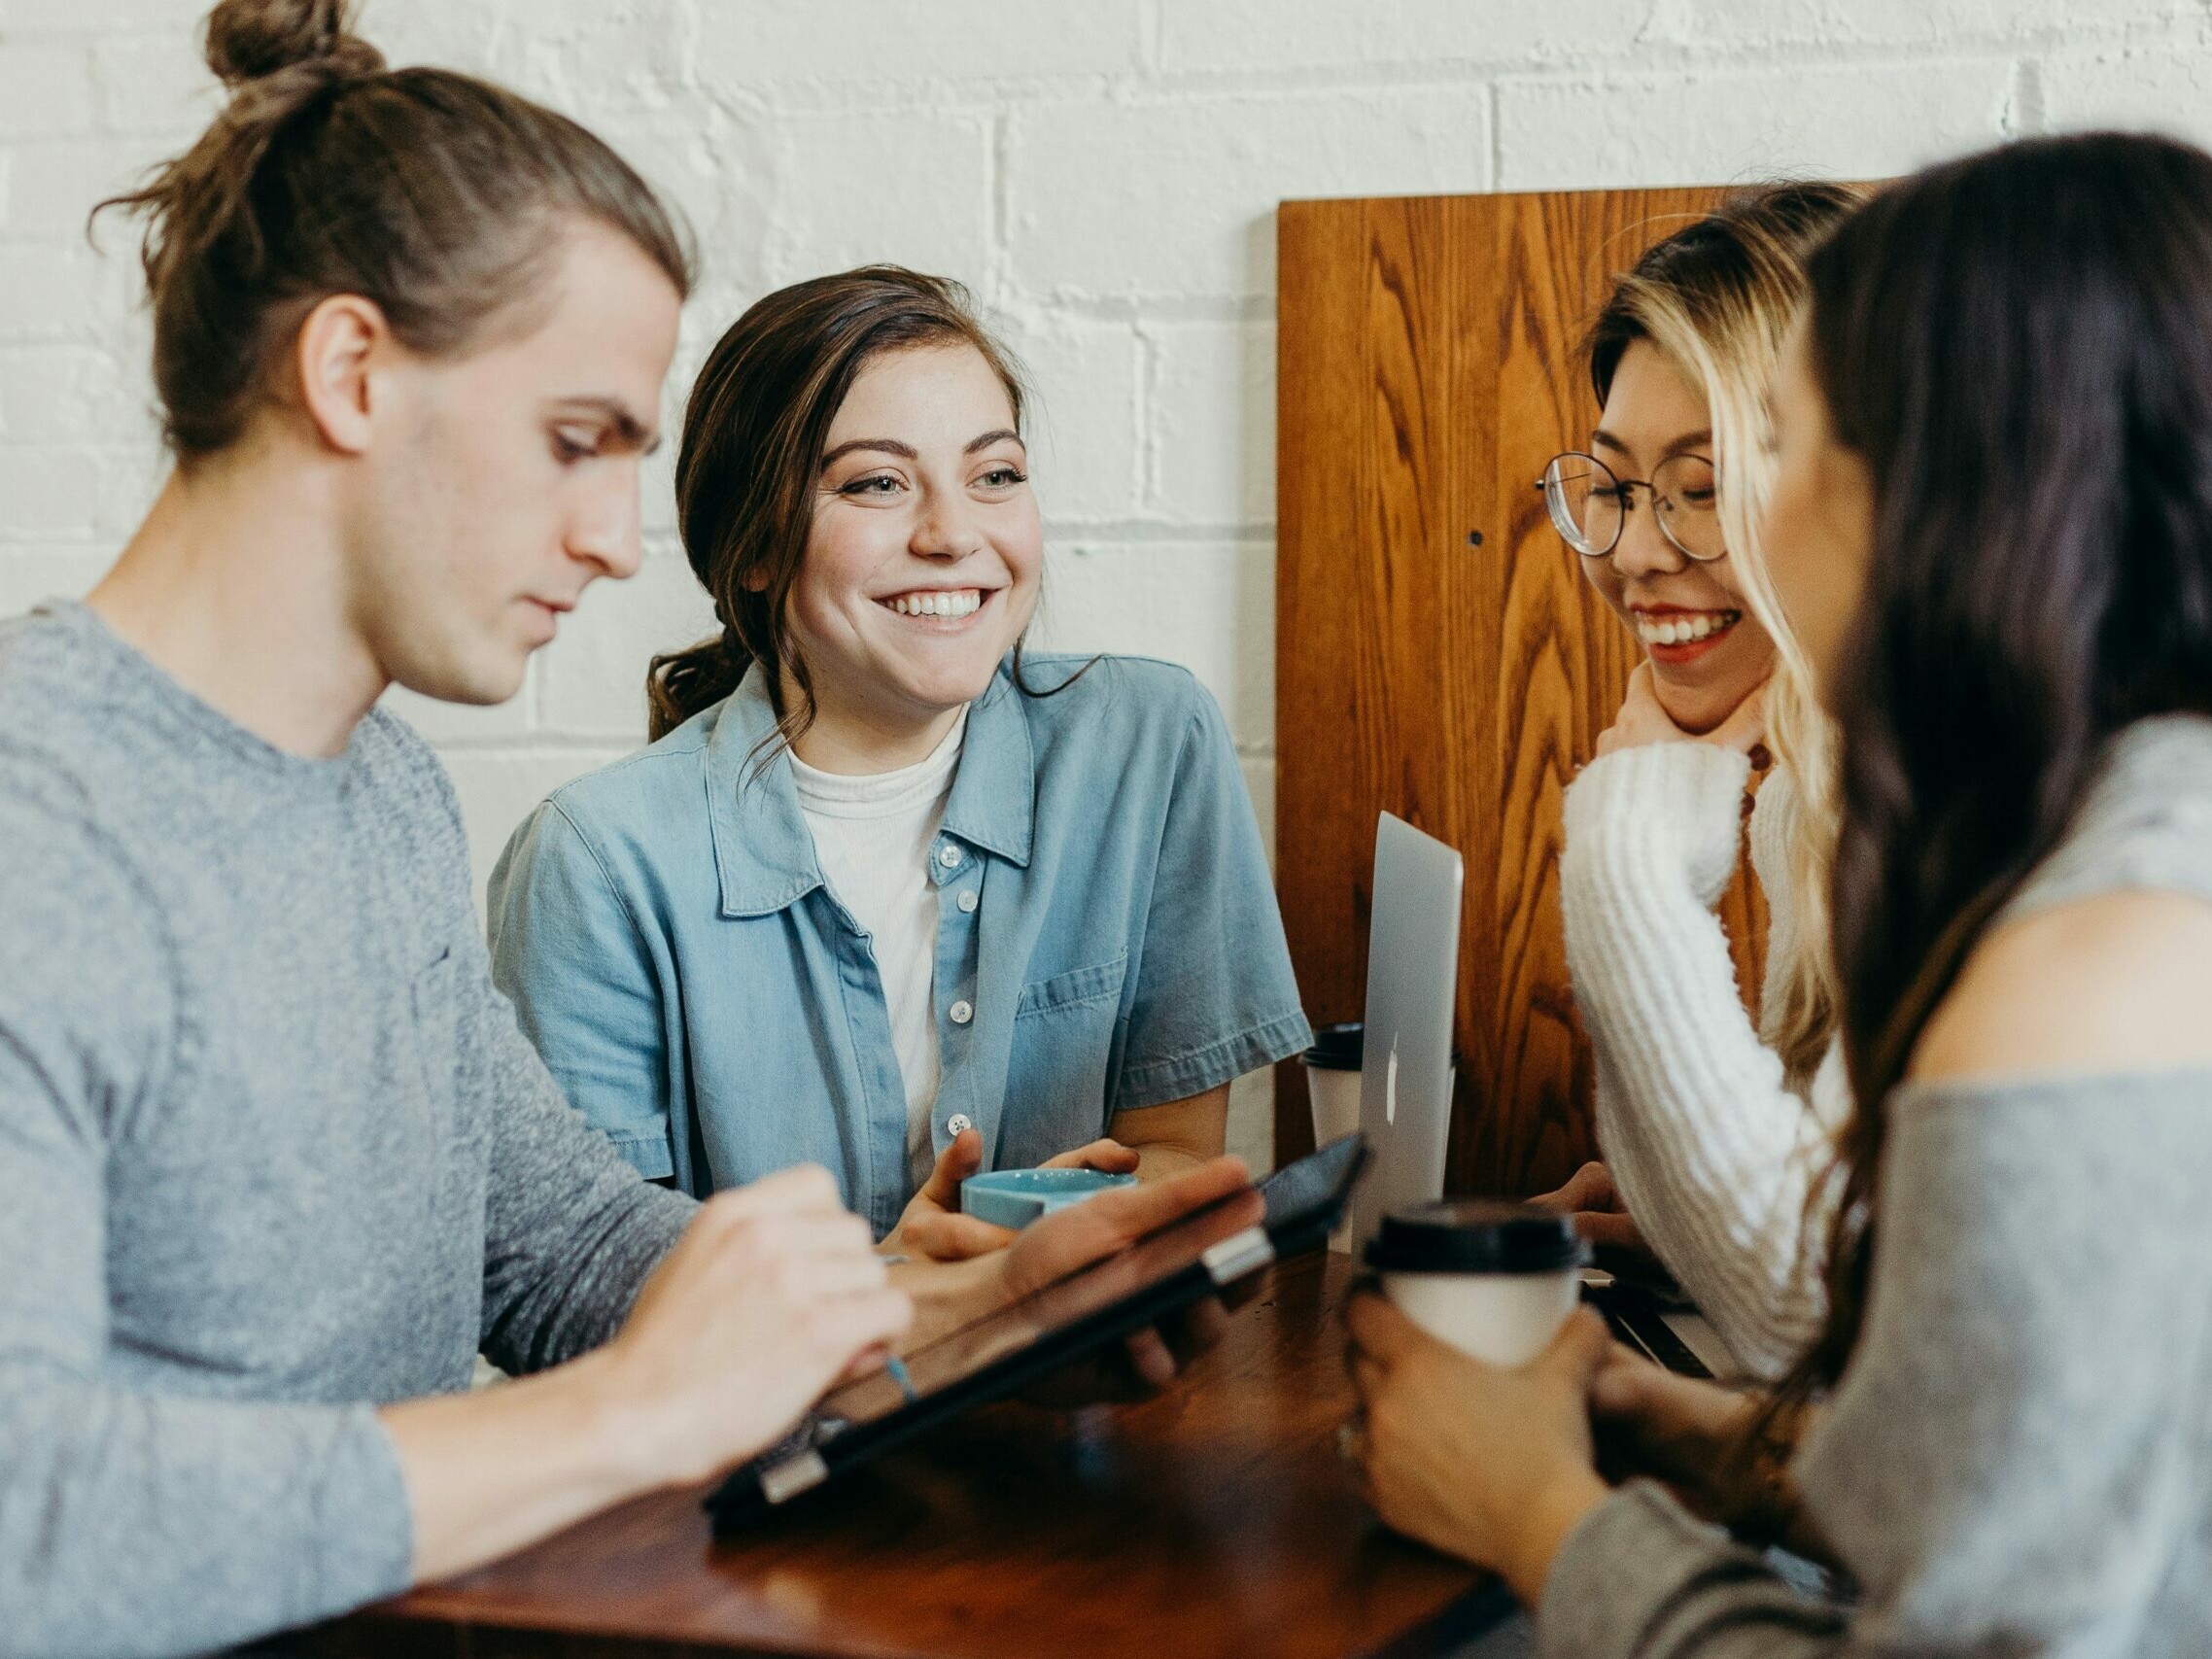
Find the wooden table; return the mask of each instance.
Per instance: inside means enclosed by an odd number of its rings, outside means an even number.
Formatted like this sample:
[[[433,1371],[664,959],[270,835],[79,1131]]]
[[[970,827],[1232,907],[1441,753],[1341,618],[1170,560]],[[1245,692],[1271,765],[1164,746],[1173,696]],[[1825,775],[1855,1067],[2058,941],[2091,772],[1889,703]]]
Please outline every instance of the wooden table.
[[[1503,1592],[1471,1572],[1385,1532],[1365,1511],[1333,1439],[1350,1404],[1335,1313],[1351,1275],[1342,1256],[1286,1262],[1173,1392],[1143,1405],[1058,1415],[1013,1403],[979,1412],[806,1500],[744,1539],[714,1543],[696,1492],[667,1494],[626,1505],[493,1567],[366,1610],[316,1634],[314,1650],[332,1659],[497,1659],[524,1655],[639,1659],[738,1652],[878,1659],[908,1656],[1118,1656],[1122,1659],[1381,1654],[1402,1659],[1444,1652],[1494,1617]]]

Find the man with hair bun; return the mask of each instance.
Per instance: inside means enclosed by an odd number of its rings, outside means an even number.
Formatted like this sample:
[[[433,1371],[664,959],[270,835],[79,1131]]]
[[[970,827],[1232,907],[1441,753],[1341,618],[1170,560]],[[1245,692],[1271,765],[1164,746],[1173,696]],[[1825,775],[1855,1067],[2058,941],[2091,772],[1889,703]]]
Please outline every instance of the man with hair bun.
[[[115,567],[90,595],[0,627],[0,1655],[186,1655],[252,1642],[486,1561],[643,1491],[709,1478],[773,1442],[836,1379],[1243,1187],[1233,1159],[1042,1223],[1007,1252],[953,1267],[894,1267],[820,1168],[793,1168],[701,1204],[642,1182],[569,1106],[491,984],[452,787],[424,742],[376,703],[391,684],[464,704],[503,701],[589,582],[637,569],[639,459],[651,445],[691,261],[666,212],[629,166],[576,123],[487,83],[434,68],[388,69],[338,0],[224,0],[208,18],[206,55],[231,99],[200,140],[121,206],[144,216],[156,381],[176,468]],[[479,1348],[522,1380],[466,1393]],[[1157,1342],[1134,1352],[1155,1382],[1173,1368]]]

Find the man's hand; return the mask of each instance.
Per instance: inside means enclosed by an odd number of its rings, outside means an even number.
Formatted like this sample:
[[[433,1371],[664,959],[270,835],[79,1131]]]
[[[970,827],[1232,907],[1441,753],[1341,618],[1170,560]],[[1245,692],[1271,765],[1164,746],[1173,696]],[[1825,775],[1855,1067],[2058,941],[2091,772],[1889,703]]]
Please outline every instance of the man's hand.
[[[1007,1247],[1017,1235],[1012,1231],[959,1212],[961,1183],[981,1168],[984,1143],[979,1129],[963,1130],[939,1158],[930,1176],[903,1212],[899,1224],[883,1242],[882,1251],[941,1262],[964,1261]],[[1140,1158],[1137,1152],[1111,1139],[1101,1139],[1046,1160],[1043,1168],[1087,1168],[1114,1174],[1135,1173]]]
[[[843,1210],[833,1179],[821,1168],[805,1165],[713,1195],[642,1288],[624,1327],[598,1358],[610,1409],[619,1415],[650,1479],[666,1484],[709,1478],[776,1441],[828,1387],[873,1354],[886,1353],[914,1317],[910,1297],[892,1286],[862,1220]]]
[[[437,1578],[467,1571],[642,1492],[714,1476],[776,1441],[836,1379],[880,1361],[914,1317],[910,1297],[890,1286],[864,1221],[842,1210],[833,1179],[818,1166],[792,1169],[709,1199],[640,1289],[629,1318],[611,1342],[568,1364],[493,1389],[401,1401],[378,1412],[399,1461],[413,1521],[415,1579]]]

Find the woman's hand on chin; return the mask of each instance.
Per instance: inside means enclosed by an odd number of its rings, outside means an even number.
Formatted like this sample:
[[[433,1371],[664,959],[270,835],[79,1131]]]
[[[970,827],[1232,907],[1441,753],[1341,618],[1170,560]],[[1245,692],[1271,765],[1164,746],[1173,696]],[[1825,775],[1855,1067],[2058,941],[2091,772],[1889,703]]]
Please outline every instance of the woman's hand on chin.
[[[1573,1528],[1608,1494],[1595,1468],[1588,1410],[1589,1388],[1610,1345],[1601,1319],[1584,1309],[1572,1317],[1544,1352],[1523,1368],[1506,1369],[1478,1363],[1429,1335],[1378,1294],[1356,1296],[1346,1313],[1352,1345],[1348,1358],[1362,1411],[1347,1438],[1365,1469],[1365,1497],[1392,1528],[1443,1551],[1501,1573],[1526,1606],[1538,1601],[1554,1555]]]
[[[1659,699],[1651,664],[1644,660],[1632,672],[1625,700],[1614,721],[1598,739],[1596,753],[1602,757],[1617,750],[1665,743],[1700,742],[1750,755],[1763,745],[1765,731],[1763,712],[1765,681],[1756,686],[1719,726],[1704,734],[1687,733],[1671,717]]]
[[[944,1262],[967,1260],[1007,1247],[1017,1233],[959,1212],[961,1183],[980,1169],[983,1159],[982,1132],[971,1127],[957,1136],[937,1160],[930,1176],[903,1212],[898,1226],[880,1247],[886,1252]],[[1137,1152],[1110,1139],[1101,1139],[1047,1160],[1044,1168],[1087,1168],[1117,1174],[1135,1172],[1140,1158]]]

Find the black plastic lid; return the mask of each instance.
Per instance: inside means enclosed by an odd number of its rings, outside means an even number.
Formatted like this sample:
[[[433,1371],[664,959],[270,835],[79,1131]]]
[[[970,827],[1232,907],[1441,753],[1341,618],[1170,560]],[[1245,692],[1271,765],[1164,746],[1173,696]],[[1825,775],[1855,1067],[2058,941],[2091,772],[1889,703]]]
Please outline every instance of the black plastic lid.
[[[1582,1265],[1588,1259],[1586,1246],[1574,1230],[1572,1217],[1497,1200],[1448,1200],[1389,1213],[1365,1252],[1366,1264],[1380,1271],[1536,1273]]]
[[[1300,1056],[1309,1068],[1356,1071],[1362,1069],[1364,1051],[1364,1022],[1354,1021],[1321,1026],[1315,1029],[1313,1045]]]
[[[1332,1070],[1358,1070],[1362,1068],[1364,1054],[1364,1022],[1353,1021],[1314,1027],[1314,1044],[1298,1056],[1308,1067]],[[1450,1054],[1450,1063],[1455,1068],[1463,1068],[1463,1055],[1455,1045]]]

